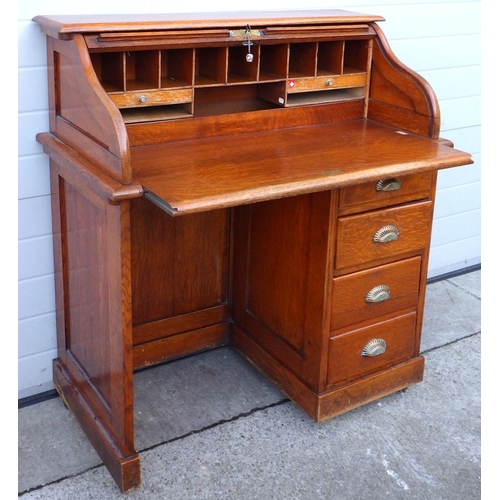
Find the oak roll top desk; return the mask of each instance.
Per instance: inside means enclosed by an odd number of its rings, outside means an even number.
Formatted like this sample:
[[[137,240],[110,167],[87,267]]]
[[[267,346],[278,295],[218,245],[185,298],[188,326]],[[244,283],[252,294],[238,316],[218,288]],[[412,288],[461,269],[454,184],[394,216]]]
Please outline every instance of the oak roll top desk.
[[[439,105],[429,84],[395,58],[378,24],[382,17],[335,10],[281,12],[107,16],[38,16],[34,19],[48,37],[50,131],[36,136],[50,158],[55,265],[58,357],[54,362],[54,384],[123,492],[140,485],[140,467],[133,436],[133,370],[192,353],[230,344],[260,369],[314,420],[321,421],[423,380],[424,363],[419,347],[437,170],[472,163],[471,157],[440,137]]]

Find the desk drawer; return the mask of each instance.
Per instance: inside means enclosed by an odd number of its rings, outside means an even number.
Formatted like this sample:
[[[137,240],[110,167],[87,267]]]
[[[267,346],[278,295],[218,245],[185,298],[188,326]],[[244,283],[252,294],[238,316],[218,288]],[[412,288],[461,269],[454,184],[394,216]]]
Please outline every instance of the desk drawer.
[[[382,261],[406,253],[425,248],[429,242],[432,219],[432,201],[426,201],[355,215],[340,217],[338,221],[337,237],[336,270],[343,270],[353,267],[370,264],[378,260]]]
[[[374,209],[380,207],[425,199],[430,197],[433,184],[434,172],[425,172],[425,173],[389,178],[384,178],[380,180],[340,189],[339,204],[339,212],[341,215]]]
[[[123,93],[112,94],[108,94],[118,108],[140,107],[155,106],[169,104],[178,104],[191,102],[193,93],[192,89],[180,89],[176,90],[163,90],[147,91]]]
[[[359,74],[327,76],[306,78],[289,79],[287,87],[288,93],[293,93],[320,90],[326,90],[340,88],[362,87],[366,85],[367,77],[367,73],[357,73]]]
[[[367,327],[349,332],[345,334],[330,338],[329,345],[327,382],[329,386],[374,372],[401,362],[413,356],[414,348],[416,321],[416,313],[412,312],[408,314]],[[368,350],[370,344],[385,344],[385,347],[381,348],[379,354],[375,351],[372,356],[363,355],[364,348]]]
[[[421,257],[415,257],[409,259],[340,277],[334,279],[332,302],[331,331],[340,328],[409,307],[416,306],[418,301],[421,263]]]

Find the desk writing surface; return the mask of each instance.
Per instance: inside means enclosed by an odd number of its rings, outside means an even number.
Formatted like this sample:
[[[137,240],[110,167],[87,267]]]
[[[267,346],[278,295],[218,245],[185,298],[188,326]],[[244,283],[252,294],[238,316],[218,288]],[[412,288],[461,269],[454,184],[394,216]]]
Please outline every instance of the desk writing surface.
[[[434,141],[365,119],[346,122],[276,130],[132,148],[131,154],[134,180],[142,184],[148,198],[172,215],[198,212],[337,188],[390,176],[415,173],[437,168],[445,168],[471,163],[471,156]]]

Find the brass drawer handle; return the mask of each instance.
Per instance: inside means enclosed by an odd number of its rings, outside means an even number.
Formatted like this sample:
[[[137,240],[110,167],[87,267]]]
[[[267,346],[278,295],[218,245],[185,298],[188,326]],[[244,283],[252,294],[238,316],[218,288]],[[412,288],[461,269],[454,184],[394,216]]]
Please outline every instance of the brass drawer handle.
[[[386,285],[378,285],[371,289],[367,294],[365,298],[365,302],[375,303],[384,301],[390,298],[390,288]]]
[[[373,236],[373,242],[378,243],[386,243],[392,241],[397,240],[399,236],[399,229],[395,226],[391,225],[387,225],[379,229]]]
[[[361,356],[366,357],[372,357],[377,356],[386,352],[387,343],[382,339],[372,339],[366,344],[361,353]]]
[[[391,178],[389,179],[379,180],[376,185],[376,191],[382,191],[384,192],[400,190],[401,188],[401,182],[399,179],[395,178]]]

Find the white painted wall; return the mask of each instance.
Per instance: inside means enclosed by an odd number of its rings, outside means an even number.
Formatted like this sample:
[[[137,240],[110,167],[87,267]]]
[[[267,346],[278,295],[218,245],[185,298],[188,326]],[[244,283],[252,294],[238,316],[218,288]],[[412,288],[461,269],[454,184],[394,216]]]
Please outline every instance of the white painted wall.
[[[38,27],[31,19],[38,14],[76,14],[255,10],[340,8],[385,16],[386,22],[381,24],[394,52],[406,65],[419,72],[434,88],[440,101],[442,120],[442,136],[452,140],[457,148],[473,153],[475,165],[440,172],[430,261],[429,278],[480,263],[480,167],[481,163],[480,68],[480,1],[416,0],[353,0],[346,2],[330,0],[255,0],[246,3],[229,0],[167,2],[163,0],[145,0],[130,3],[113,0],[88,0],[84,2],[69,2],[65,0],[18,0],[18,166],[18,266],[18,397],[22,398],[53,389],[51,361],[56,355],[55,312],[52,253],[48,161],[35,139],[36,132],[48,130],[45,39]]]

